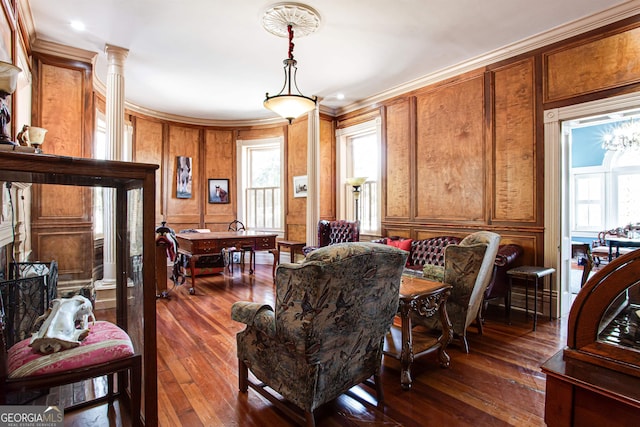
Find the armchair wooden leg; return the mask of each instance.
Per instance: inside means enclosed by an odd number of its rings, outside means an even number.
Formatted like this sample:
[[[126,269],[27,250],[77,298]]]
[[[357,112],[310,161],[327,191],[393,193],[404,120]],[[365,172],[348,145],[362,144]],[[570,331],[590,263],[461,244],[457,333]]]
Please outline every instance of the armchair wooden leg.
[[[376,390],[377,403],[377,407],[382,410],[384,407],[384,394],[382,384],[382,380],[381,380],[379,372],[375,374],[374,375],[374,379]]]
[[[244,393],[247,393],[248,389],[248,368],[244,361],[240,359],[238,359],[238,368],[239,386],[239,390]]]
[[[469,353],[469,348],[466,336],[466,330],[460,337],[460,338],[464,352],[467,354]]]
[[[305,411],[306,426],[309,427],[315,427],[315,421],[314,417],[313,412],[309,411]]]

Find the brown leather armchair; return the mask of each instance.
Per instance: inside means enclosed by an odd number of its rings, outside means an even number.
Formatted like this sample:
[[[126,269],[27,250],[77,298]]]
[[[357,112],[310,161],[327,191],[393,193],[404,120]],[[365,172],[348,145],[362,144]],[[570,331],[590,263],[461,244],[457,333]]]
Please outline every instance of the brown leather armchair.
[[[487,306],[489,300],[500,298],[504,298],[505,313],[508,317],[510,313],[511,301],[511,290],[506,271],[514,267],[513,263],[525,252],[521,245],[513,244],[507,244],[505,245],[500,245],[496,257],[494,264],[494,271],[490,282],[485,291],[483,303],[481,311],[478,313],[481,320],[483,317],[483,313]]]
[[[334,220],[336,221],[321,220],[318,224],[318,244],[314,246],[306,246],[302,249],[305,256],[317,248],[327,246],[338,243],[351,242],[359,242],[359,221]]]

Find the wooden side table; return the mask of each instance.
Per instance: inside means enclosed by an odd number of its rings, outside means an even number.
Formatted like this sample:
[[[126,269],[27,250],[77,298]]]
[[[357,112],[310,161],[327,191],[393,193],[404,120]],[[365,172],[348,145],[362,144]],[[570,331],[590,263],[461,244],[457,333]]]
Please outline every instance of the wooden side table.
[[[533,330],[536,331],[537,321],[537,307],[539,279],[543,278],[542,286],[541,301],[542,306],[544,307],[544,277],[549,276],[549,287],[550,291],[549,306],[549,320],[552,320],[552,274],[556,272],[554,268],[531,266],[521,266],[509,270],[505,273],[509,276],[509,286],[512,287],[512,279],[516,278],[525,280],[525,310],[527,318],[528,316],[528,299],[529,281],[534,282],[534,297]]]
[[[282,247],[288,248],[290,253],[290,262],[293,263],[295,262],[295,254],[298,250],[302,256],[303,254],[302,249],[307,243],[295,241],[281,240],[277,242],[277,248],[280,252]]]
[[[385,338],[383,353],[386,355],[400,360],[401,366],[401,387],[407,391],[412,385],[411,368],[414,358],[437,351],[441,366],[447,368],[450,364],[450,357],[446,352],[446,348],[453,338],[452,326],[446,310],[446,301],[450,294],[452,286],[442,283],[411,276],[403,276],[400,289],[398,313],[401,319],[400,332],[394,324]],[[442,327],[442,334],[438,337],[424,333],[413,335],[411,314],[428,318],[439,314]]]

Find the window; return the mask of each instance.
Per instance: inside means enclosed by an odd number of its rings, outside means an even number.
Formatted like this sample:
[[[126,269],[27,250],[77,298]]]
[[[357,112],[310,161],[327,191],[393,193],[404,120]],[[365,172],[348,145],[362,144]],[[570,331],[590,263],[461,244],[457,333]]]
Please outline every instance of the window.
[[[338,130],[337,135],[339,143],[339,172],[338,181],[340,186],[339,193],[340,206],[339,211],[342,218],[353,220],[357,217],[360,222],[360,233],[367,235],[379,235],[381,231],[380,183],[381,169],[380,154],[381,150],[380,137],[380,119]],[[366,182],[361,186],[358,204],[358,213],[356,217],[353,188],[345,182],[349,177],[367,177]]]
[[[597,232],[638,222],[640,209],[640,201],[637,197],[637,184],[640,180],[640,151],[632,149],[620,151],[610,151],[602,148],[602,135],[609,129],[618,123],[620,119],[592,123],[572,128],[571,132],[572,154],[572,166],[571,173],[573,210],[572,215],[572,234],[581,237],[594,237]]]
[[[586,231],[599,231],[602,229],[604,214],[604,177],[602,173],[574,174],[574,192],[575,198],[574,207],[574,229]]]
[[[241,198],[238,202],[242,204],[243,220],[247,228],[263,231],[274,231],[280,233],[284,231],[282,188],[282,169],[283,161],[282,138],[261,140],[238,141],[240,159],[239,163],[242,169],[238,192]]]

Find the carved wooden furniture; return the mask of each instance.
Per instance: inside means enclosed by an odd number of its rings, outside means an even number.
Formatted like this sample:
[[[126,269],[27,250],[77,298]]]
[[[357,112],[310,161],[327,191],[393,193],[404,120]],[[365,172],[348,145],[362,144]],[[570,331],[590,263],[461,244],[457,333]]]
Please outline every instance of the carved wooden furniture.
[[[623,250],[625,249],[629,250],[635,250],[630,248],[640,248],[640,238],[636,238],[616,237],[610,236],[612,237],[605,237],[609,249],[608,252],[608,260],[611,261],[614,256],[613,248],[615,248],[615,258],[619,257],[621,253],[621,247],[622,249],[623,253],[628,252]]]
[[[292,417],[302,417],[265,388],[269,387],[304,412],[307,426],[315,425],[314,410],[324,403],[334,399],[373,376],[376,387],[378,407],[383,408],[384,401],[380,379],[383,340],[397,312],[400,281],[407,254],[395,248],[366,242],[329,245],[312,251],[301,264],[285,263],[276,268],[276,299],[274,307],[257,302],[236,302],[232,308],[232,319],[247,324],[246,329],[237,334],[237,350],[239,366],[239,387],[241,392],[247,392],[249,386]],[[248,369],[261,383],[248,378]]]
[[[549,278],[549,285],[550,295],[552,294],[552,274],[556,272],[554,268],[532,266],[520,266],[506,271],[511,282],[514,278],[525,280],[525,313],[528,318],[528,309],[529,305],[528,301],[529,287],[529,282],[532,282],[534,290],[533,326],[533,330],[535,331],[537,326],[538,305],[538,289],[540,285],[539,279],[542,279],[541,305],[544,306],[544,278],[548,276]],[[549,320],[552,320],[552,297],[550,296],[549,301]]]
[[[332,221],[322,220],[318,222],[318,241],[316,246],[305,246],[302,252],[306,255],[317,248],[339,243],[348,242],[359,242],[359,221],[354,221],[338,220]]]
[[[551,427],[578,426],[634,426],[640,418],[640,282],[640,251],[635,251],[615,259],[593,275],[580,290],[570,310],[567,334],[567,347],[548,360],[541,368],[546,374],[545,422]]]
[[[114,238],[116,273],[115,317],[118,326],[130,337],[134,351],[134,358],[142,361],[142,408],[134,418],[134,423],[143,420],[146,425],[157,425],[157,389],[155,256],[155,176],[157,165],[109,161],[38,154],[7,152],[0,152],[0,182],[31,182],[33,191],[39,194],[50,194],[49,188],[76,187],[72,190],[90,196],[93,187],[111,188],[115,197],[115,223]],[[73,232],[55,234],[58,240],[45,248],[52,254],[39,253],[40,258],[57,259],[60,277],[75,275],[74,268],[84,265],[79,260],[62,258],[56,255],[74,236]],[[118,389],[124,392],[119,396],[122,408],[135,406],[135,381],[127,381],[126,375],[118,375]],[[127,268],[134,253],[142,258],[140,275],[128,277]],[[90,372],[94,375],[107,374],[106,370],[95,369]],[[82,375],[70,372],[67,378],[79,380]],[[135,368],[136,361],[121,362]],[[48,198],[39,198],[39,203],[46,203]],[[45,247],[41,245],[38,250],[44,251]],[[86,258],[93,259],[90,253]]]
[[[195,293],[195,276],[193,272],[197,261],[201,256],[219,255],[223,249],[231,247],[251,247],[256,251],[270,251],[274,252],[274,270],[277,263],[276,246],[277,233],[265,233],[252,230],[246,231],[209,232],[187,233],[179,233],[175,235],[178,242],[178,252],[184,254],[190,258],[189,267],[191,271],[191,293]],[[249,274],[253,274],[253,269],[251,269]]]
[[[447,368],[450,363],[450,358],[445,349],[452,339],[453,335],[451,324],[446,309],[446,302],[451,292],[451,286],[443,283],[405,275],[402,279],[400,289],[398,312],[401,322],[400,328],[394,324],[385,339],[384,348],[384,354],[400,360],[401,366],[401,385],[403,389],[410,389],[412,385],[411,366],[415,358],[437,352],[441,367]],[[425,332],[421,333],[413,333],[412,316],[420,316],[426,318],[437,316],[443,326],[439,335],[433,335]]]

